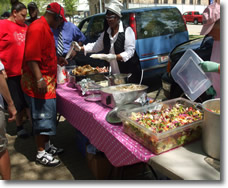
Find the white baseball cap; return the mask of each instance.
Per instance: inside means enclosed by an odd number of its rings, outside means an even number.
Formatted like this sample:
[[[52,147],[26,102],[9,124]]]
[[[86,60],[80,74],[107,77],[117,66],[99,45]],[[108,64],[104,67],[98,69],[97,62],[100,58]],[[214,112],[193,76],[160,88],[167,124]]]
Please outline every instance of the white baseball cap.
[[[210,5],[204,10],[203,15],[203,27],[201,31],[200,35],[207,35],[212,29],[216,21],[220,19],[220,5],[218,3],[214,3]]]
[[[123,9],[123,4],[117,0],[110,0],[108,4],[105,4],[105,8],[110,11],[116,14],[120,17],[122,17],[121,13],[122,7]]]

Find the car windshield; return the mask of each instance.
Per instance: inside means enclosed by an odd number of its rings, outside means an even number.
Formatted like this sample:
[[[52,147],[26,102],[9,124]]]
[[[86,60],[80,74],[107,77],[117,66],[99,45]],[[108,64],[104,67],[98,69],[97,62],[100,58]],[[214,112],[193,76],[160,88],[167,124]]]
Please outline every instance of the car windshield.
[[[136,13],[137,31],[137,38],[139,39],[152,37],[170,34],[175,33],[182,32],[186,30],[184,21],[180,15],[179,11],[176,9],[166,9],[162,10],[159,10],[147,11]]]

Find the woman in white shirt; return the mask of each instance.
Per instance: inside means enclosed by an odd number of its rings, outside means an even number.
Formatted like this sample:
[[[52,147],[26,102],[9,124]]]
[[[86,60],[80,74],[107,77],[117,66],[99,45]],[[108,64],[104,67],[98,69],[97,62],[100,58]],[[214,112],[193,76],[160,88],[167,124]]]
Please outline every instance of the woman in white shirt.
[[[139,83],[141,78],[141,68],[139,59],[137,54],[135,50],[135,35],[131,27],[125,27],[122,22],[120,18],[122,17],[120,8],[122,4],[116,1],[112,2],[106,6],[107,9],[105,17],[105,22],[107,22],[108,26],[101,35],[95,43],[90,43],[81,47],[76,43],[75,49],[78,51],[84,51],[85,55],[89,52],[91,53],[95,53],[99,52],[103,50],[105,53],[97,58],[105,60],[110,63],[111,69],[113,74],[118,73],[132,73],[132,75],[129,79],[129,83]]]

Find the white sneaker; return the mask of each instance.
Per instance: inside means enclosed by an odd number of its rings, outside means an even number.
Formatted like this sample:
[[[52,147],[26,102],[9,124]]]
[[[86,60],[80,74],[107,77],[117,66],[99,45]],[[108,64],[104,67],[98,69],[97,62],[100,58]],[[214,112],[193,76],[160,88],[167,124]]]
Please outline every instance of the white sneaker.
[[[53,144],[51,145],[50,145],[49,149],[46,150],[46,152],[54,156],[57,155],[62,154],[64,151],[64,149],[55,147]]]
[[[44,165],[42,166],[54,167],[60,165],[61,162],[57,159],[56,159],[50,154],[46,152],[45,153],[42,157],[38,158],[40,157],[36,156],[36,163],[39,164]]]

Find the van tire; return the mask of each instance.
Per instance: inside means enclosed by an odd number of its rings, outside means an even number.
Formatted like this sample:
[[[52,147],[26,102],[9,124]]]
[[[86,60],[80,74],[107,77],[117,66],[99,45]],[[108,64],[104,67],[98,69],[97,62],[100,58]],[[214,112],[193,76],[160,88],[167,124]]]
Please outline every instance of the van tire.
[[[196,25],[198,25],[198,20],[196,18],[194,21],[195,26]]]

